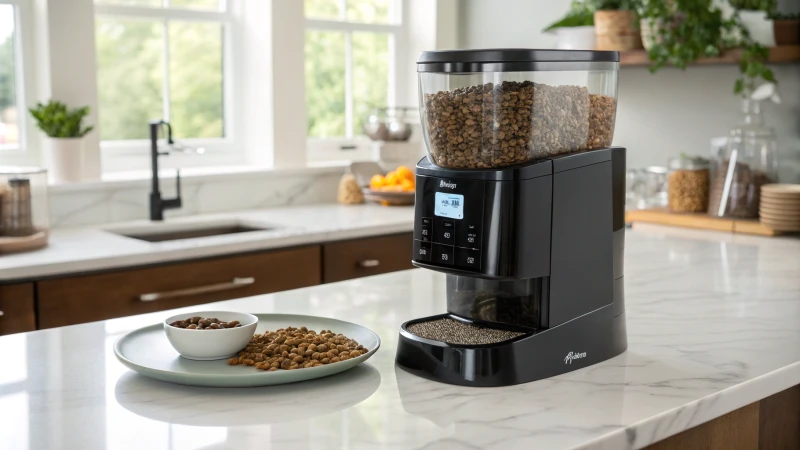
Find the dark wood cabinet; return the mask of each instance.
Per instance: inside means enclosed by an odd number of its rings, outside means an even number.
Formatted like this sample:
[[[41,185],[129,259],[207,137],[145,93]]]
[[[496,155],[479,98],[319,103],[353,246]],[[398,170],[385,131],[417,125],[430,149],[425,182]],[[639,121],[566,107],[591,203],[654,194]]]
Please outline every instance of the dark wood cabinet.
[[[15,284],[0,285],[0,335],[109,319],[298,288],[403,270],[411,268],[413,234],[407,232],[290,248],[188,261],[180,261],[138,268],[121,268],[90,274],[69,275]]]
[[[646,447],[645,450],[749,450],[800,449],[800,386],[795,386],[735,410],[729,413],[679,433]]]
[[[323,245],[323,281],[327,283],[380,274],[412,268],[413,236],[412,232],[392,235],[375,237],[329,243]]]
[[[321,251],[319,245],[298,248],[188,262],[182,262],[160,266],[43,280],[38,282],[37,302],[40,328],[49,328],[182,307],[315,285],[321,283]]]
[[[0,285],[0,335],[29,331],[36,330],[36,319],[34,301],[34,283],[25,283],[5,285]]]

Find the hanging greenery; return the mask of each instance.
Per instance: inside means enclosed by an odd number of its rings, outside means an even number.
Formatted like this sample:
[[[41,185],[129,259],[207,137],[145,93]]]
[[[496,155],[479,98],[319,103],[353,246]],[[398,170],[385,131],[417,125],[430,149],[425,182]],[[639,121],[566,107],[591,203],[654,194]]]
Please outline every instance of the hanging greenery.
[[[741,48],[740,75],[734,86],[734,93],[740,94],[753,89],[761,80],[775,83],[774,73],[765,65],[769,54],[767,49],[752,39],[746,28],[739,19],[738,10],[731,18],[725,18],[720,8],[716,6],[712,0],[640,0],[637,9],[642,20],[651,30],[648,54],[652,63],[650,69],[653,73],[665,66],[670,65],[683,69],[700,58],[712,58],[721,56],[724,49]]]

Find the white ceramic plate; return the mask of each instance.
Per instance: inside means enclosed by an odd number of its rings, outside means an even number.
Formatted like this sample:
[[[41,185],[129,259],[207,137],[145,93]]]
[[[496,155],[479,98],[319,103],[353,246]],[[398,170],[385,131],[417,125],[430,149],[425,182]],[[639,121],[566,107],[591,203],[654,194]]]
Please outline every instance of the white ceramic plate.
[[[255,314],[259,320],[256,333],[292,326],[297,327],[304,326],[317,331],[328,329],[335,333],[341,333],[369,349],[367,353],[358,357],[318,367],[293,370],[263,371],[251,366],[229,366],[226,360],[206,361],[196,361],[180,357],[168,341],[161,323],[138,329],[124,335],[117,340],[114,346],[114,352],[119,361],[128,368],[142,375],[159,380],[186,385],[218,387],[241,387],[273,385],[298,382],[327,376],[342,372],[363,363],[375,353],[380,346],[380,338],[369,329],[349,322],[323,317],[283,314]]]

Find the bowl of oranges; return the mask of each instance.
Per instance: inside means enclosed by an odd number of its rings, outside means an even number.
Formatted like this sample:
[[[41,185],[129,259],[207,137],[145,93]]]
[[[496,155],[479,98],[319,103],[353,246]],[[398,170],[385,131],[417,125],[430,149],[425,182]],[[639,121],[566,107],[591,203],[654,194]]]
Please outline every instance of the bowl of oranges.
[[[387,205],[410,205],[414,204],[415,192],[415,173],[405,166],[400,166],[394,170],[389,172],[385,175],[376,174],[371,178],[369,186],[364,189],[364,193],[365,199]]]

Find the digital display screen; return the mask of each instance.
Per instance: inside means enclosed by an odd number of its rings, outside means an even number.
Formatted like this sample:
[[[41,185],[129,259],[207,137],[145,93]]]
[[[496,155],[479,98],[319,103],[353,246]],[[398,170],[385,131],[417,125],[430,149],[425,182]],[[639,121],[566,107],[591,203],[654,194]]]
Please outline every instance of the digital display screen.
[[[435,208],[434,213],[436,216],[456,219],[463,219],[463,214],[464,196],[460,194],[437,192],[435,194]]]

